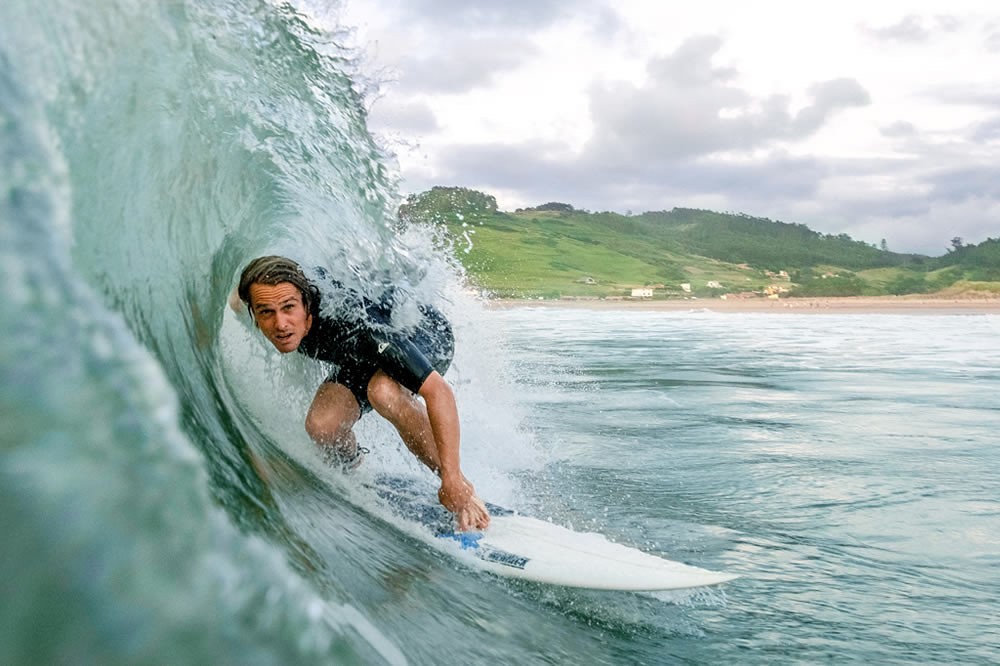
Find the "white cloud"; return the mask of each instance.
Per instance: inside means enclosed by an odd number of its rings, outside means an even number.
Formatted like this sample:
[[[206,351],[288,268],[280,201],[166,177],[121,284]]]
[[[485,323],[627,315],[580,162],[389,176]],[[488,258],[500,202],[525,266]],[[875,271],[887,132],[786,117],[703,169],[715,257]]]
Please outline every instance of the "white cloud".
[[[996,23],[992,23],[985,28],[985,46],[988,51],[995,53],[1000,53],[1000,24]]]
[[[863,28],[870,36],[878,40],[892,41],[904,43],[920,44],[928,41],[941,32],[952,32],[958,29],[960,25],[960,20],[953,16],[941,15],[930,17],[926,17],[910,14],[894,24],[878,28],[868,27]]]
[[[384,100],[380,100],[373,106],[371,117],[375,122],[384,128],[399,132],[407,132],[413,136],[417,136],[438,131],[440,127],[433,111],[427,103],[419,100],[411,100],[390,98]]]
[[[530,41],[513,38],[491,37],[472,39],[459,39],[448,44],[448,49],[428,55],[416,55],[399,65],[399,91],[403,93],[415,93],[430,94],[439,93],[456,94],[492,85],[499,74],[516,69],[524,65],[537,55],[537,49]]]
[[[1000,143],[1000,113],[988,119],[973,126],[970,138],[971,141],[977,144]]]
[[[368,0],[347,5],[346,21],[362,26],[358,41],[371,47],[372,69],[387,68],[396,74],[372,109],[373,129],[411,136],[397,151],[404,193],[438,185],[462,185],[490,191],[505,209],[557,200],[593,210],[652,210],[681,206],[703,206],[804,223],[823,233],[848,233],[872,243],[885,237],[893,249],[939,253],[956,234],[971,243],[1000,234],[998,175],[989,165],[1000,164],[1000,12],[990,0],[888,0],[884,2],[845,0],[834,5],[776,4],[769,11],[733,0],[705,0],[683,8],[634,0],[542,1]]]
[[[912,123],[904,121],[898,121],[881,128],[882,134],[887,137],[912,137],[917,133],[917,129]]]
[[[439,28],[466,30],[478,30],[503,31],[519,29],[535,29],[571,12],[585,10],[589,3],[583,2],[570,4],[559,0],[506,0],[500,3],[493,0],[388,0],[381,3],[381,10],[395,10],[401,17],[401,23],[416,22],[430,23]]]
[[[777,141],[805,138],[819,130],[830,115],[842,109],[869,104],[869,94],[853,79],[841,79],[810,85],[808,104],[793,114],[789,111],[790,96],[776,93],[765,98],[755,98],[747,91],[733,84],[738,74],[734,68],[714,65],[712,61],[722,45],[722,39],[712,36],[690,38],[669,56],[652,60],[648,66],[649,80],[640,86],[620,81],[596,85],[591,92],[591,111],[595,126],[587,157],[593,162],[610,161],[614,163],[629,161],[657,162],[734,151],[746,152],[765,147]]]

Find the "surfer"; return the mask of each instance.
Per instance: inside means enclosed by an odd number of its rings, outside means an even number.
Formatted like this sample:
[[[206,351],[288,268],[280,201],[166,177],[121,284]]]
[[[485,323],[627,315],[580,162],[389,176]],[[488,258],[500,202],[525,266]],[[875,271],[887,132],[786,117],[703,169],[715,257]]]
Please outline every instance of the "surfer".
[[[440,478],[439,500],[456,518],[460,530],[483,529],[489,525],[489,512],[460,468],[460,421],[453,391],[442,375],[450,365],[455,348],[451,325],[435,307],[419,306],[422,322],[408,335],[390,327],[394,291],[374,303],[319,273],[325,287],[328,283],[337,293],[328,297],[335,306],[320,310],[321,291],[291,259],[269,255],[250,262],[242,272],[237,293],[260,331],[280,353],[298,352],[333,365],[333,371],[318,388],[306,416],[305,427],[311,438],[334,460],[351,469],[360,464],[362,454],[352,428],[362,415],[373,409],[393,425],[411,452]]]

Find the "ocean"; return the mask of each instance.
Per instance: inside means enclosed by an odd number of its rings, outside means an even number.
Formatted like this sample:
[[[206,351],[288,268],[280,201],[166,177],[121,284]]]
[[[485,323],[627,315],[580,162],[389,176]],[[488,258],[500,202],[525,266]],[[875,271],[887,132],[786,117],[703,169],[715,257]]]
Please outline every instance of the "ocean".
[[[492,311],[468,293],[445,239],[432,229],[398,228],[393,213],[399,199],[391,155],[366,127],[367,77],[332,4],[226,1],[6,2],[0,4],[0,388],[0,563],[0,664],[414,664],[988,663],[1000,660],[995,602],[1000,556],[1000,468],[995,442],[1000,388],[1000,320],[994,315],[955,316],[666,313],[522,307]],[[264,252],[287,254],[371,295],[392,284],[413,301],[434,302],[454,320],[459,350],[449,375],[463,414],[463,467],[482,495],[512,508],[701,567],[739,573],[742,578],[717,588],[658,594],[597,593],[500,579],[463,566],[366,504],[358,488],[375,472],[422,473],[387,426],[369,415],[357,427],[369,454],[357,473],[345,475],[326,466],[302,429],[303,415],[324,370],[300,357],[280,358],[226,304],[243,264]]]

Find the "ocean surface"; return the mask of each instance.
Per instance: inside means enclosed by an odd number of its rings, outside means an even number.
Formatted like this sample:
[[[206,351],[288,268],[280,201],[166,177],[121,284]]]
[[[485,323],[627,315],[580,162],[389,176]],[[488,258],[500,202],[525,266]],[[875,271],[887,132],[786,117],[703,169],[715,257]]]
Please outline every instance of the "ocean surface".
[[[0,521],[0,664],[439,664],[994,663],[1000,660],[996,594],[1000,588],[999,319],[994,315],[952,316],[663,313],[521,308],[491,311],[465,292],[462,271],[435,229],[398,229],[392,154],[367,130],[365,108],[373,88],[332,3],[233,0],[92,2],[6,0],[0,4]],[[742,578],[717,588],[662,594],[595,593],[499,579],[442,556],[413,528],[378,513],[363,488],[376,472],[422,474],[386,424],[367,416],[357,433],[371,452],[358,472],[346,476],[326,466],[302,429],[304,411],[324,371],[302,358],[280,358],[226,303],[243,264],[262,253],[285,253],[373,296],[394,284],[408,303],[434,302],[454,320],[459,350],[450,373],[462,411],[464,469],[483,496],[515,509],[697,566],[739,573]]]

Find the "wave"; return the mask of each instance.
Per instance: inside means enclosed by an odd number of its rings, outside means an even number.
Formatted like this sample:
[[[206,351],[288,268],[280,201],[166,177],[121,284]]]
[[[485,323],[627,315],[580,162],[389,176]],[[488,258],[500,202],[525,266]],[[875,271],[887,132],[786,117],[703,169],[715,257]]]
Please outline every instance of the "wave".
[[[373,620],[371,590],[383,590],[413,547],[394,543],[391,529],[344,500],[346,490],[313,462],[300,420],[315,370],[294,362],[278,363],[225,306],[239,272],[248,259],[264,253],[286,253],[306,265],[323,265],[340,281],[374,296],[389,282],[423,299],[463,308],[456,267],[440,255],[438,238],[395,228],[391,161],[368,132],[357,64],[338,27],[327,28],[290,5],[259,1],[78,3],[7,0],[0,9],[0,252],[4,305],[0,343],[3,379],[0,509],[6,527],[0,661],[7,663],[216,663],[298,663],[335,657],[339,663],[405,662],[390,622]],[[470,417],[471,425],[506,437],[517,429],[515,413]],[[489,390],[460,369],[457,380],[466,396]],[[496,480],[503,476],[471,455],[473,469]],[[365,435],[387,444],[393,439],[375,423]],[[496,362],[475,352],[465,367]],[[527,464],[528,449],[508,460],[509,465]],[[385,447],[383,464],[393,464],[394,444]]]

